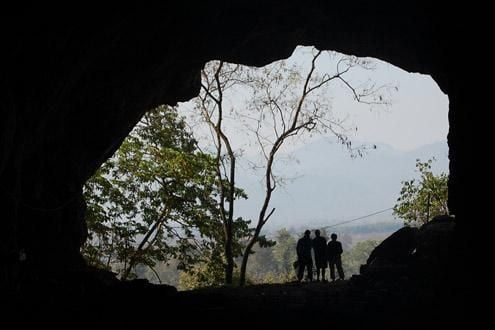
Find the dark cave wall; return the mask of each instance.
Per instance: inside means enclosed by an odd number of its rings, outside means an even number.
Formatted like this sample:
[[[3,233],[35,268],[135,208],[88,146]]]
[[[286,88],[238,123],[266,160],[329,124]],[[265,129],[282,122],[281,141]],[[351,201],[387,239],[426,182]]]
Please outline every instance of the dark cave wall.
[[[373,2],[299,1],[286,2],[272,1],[214,1],[203,3],[183,1],[179,4],[142,8],[122,8],[110,10],[86,8],[58,8],[54,11],[43,8],[28,8],[21,12],[4,12],[0,23],[3,48],[0,65],[0,83],[2,99],[0,129],[0,205],[2,212],[0,227],[0,250],[4,271],[3,279],[10,277],[8,269],[17,265],[19,252],[24,249],[29,261],[36,267],[71,267],[83,264],[78,253],[79,247],[85,239],[84,206],[81,195],[83,183],[117,148],[145,111],[163,103],[172,104],[193,98],[199,91],[200,69],[207,60],[215,59],[260,66],[289,56],[296,44],[310,45],[356,55],[380,58],[409,71],[430,74],[450,98],[450,125],[449,142],[451,163],[450,206],[466,230],[471,229],[464,212],[471,201],[462,186],[468,184],[466,167],[470,135],[468,129],[472,121],[467,106],[467,92],[460,86],[466,72],[451,69],[456,62],[453,41],[464,38],[454,14],[445,15],[443,8],[419,2],[405,4],[386,1]]]

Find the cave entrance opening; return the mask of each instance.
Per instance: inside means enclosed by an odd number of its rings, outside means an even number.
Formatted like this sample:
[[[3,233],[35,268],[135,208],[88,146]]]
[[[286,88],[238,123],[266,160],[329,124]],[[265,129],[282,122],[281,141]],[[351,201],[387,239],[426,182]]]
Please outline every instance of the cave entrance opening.
[[[251,227],[255,227],[266,195],[266,165],[273,146],[284,133],[290,135],[276,151],[271,177],[274,190],[267,213],[275,209],[260,233],[273,241],[284,239],[284,243],[267,248],[253,247],[256,252],[249,263],[246,275],[255,282],[292,280],[295,276],[291,265],[295,256],[295,243],[305,229],[320,230],[327,238],[335,231],[344,245],[344,267],[348,275],[356,274],[374,247],[405,223],[392,214],[404,180],[420,181],[416,160],[426,163],[431,160],[432,174],[448,173],[448,149],[446,139],[448,128],[448,100],[430,76],[408,73],[392,65],[374,58],[360,58],[330,51],[320,51],[311,47],[297,47],[289,58],[256,68],[216,61],[207,63],[202,73],[202,86],[199,97],[173,107],[163,107],[144,117],[107,165],[106,174],[98,178],[114,188],[113,198],[106,198],[106,204],[97,199],[105,192],[101,182],[93,180],[86,190],[99,189],[99,193],[88,195],[94,222],[89,225],[91,238],[86,245],[86,253],[92,262],[100,263],[122,275],[144,277],[151,281],[190,288],[197,284],[193,275],[177,270],[181,257],[166,259],[164,254],[156,260],[133,258],[137,251],[153,251],[161,247],[174,254],[176,248],[195,247],[176,242],[191,240],[203,230],[198,223],[188,222],[178,208],[187,206],[180,204],[169,212],[170,223],[158,223],[159,215],[167,212],[149,211],[158,192],[174,195],[174,190],[162,190],[182,175],[181,171],[197,170],[199,176],[183,183],[192,187],[199,184],[200,172],[207,177],[198,160],[195,169],[185,166],[186,156],[200,153],[221,161],[212,167],[211,178],[221,175],[223,181],[229,183],[231,159],[224,140],[217,132],[220,107],[222,111],[221,132],[228,139],[235,161],[235,184],[248,198],[235,199],[234,219],[252,220]],[[167,142],[174,146],[164,154],[146,155],[144,143],[159,122],[165,125],[174,123],[189,134],[178,138],[179,131],[167,130],[147,141],[155,147],[165,147],[160,139],[169,134]],[[163,163],[174,170],[166,172],[162,166],[148,166],[164,155],[173,160]],[[277,249],[285,244],[286,260],[277,260]],[[220,188],[211,188],[214,200],[219,201]],[[226,211],[230,205],[226,191],[222,205]],[[287,133],[293,122],[302,129]],[[165,171],[155,177],[150,176],[149,170]],[[119,246],[123,253],[115,253],[107,248]],[[188,143],[192,143],[187,152],[182,148]]]

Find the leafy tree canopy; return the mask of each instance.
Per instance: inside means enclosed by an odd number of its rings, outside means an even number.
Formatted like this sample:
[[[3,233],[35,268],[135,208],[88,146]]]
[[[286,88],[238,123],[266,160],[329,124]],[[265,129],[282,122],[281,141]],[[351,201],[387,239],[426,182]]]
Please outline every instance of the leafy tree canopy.
[[[219,206],[215,199],[218,194],[214,157],[200,151],[191,133],[187,131],[184,120],[178,116],[175,109],[164,106],[160,106],[145,115],[112,158],[108,160],[86,184],[84,192],[88,206],[87,219],[89,234],[89,240],[83,248],[83,253],[90,263],[112,269],[125,278],[132,276],[136,265],[144,265],[152,268],[157,261],[178,260],[178,267],[182,269],[191,269],[192,265],[200,261],[210,260],[204,251],[210,254],[221,248],[223,243],[222,225],[219,219]],[[235,226],[236,234],[247,230],[247,224],[241,219],[237,219]],[[240,246],[236,246],[237,251],[241,250]]]
[[[448,194],[448,175],[444,173],[436,175],[432,172],[431,167],[433,160],[422,162],[418,159],[416,161],[416,169],[420,174],[420,178],[402,182],[402,186],[397,203],[394,207],[394,215],[403,219],[408,223],[415,223],[422,224],[426,223],[435,216],[449,213],[447,204]]]

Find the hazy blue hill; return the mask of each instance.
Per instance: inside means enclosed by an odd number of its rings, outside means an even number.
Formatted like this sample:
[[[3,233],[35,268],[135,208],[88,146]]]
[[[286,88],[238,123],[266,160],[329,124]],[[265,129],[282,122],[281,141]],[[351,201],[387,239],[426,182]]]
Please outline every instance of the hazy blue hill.
[[[417,177],[415,170],[416,159],[426,160],[435,157],[434,172],[448,172],[448,149],[446,141],[428,145],[409,151],[401,151],[384,144],[377,144],[375,149],[371,149],[362,157],[352,158],[346,150],[340,145],[321,139],[304,145],[293,153],[296,160],[277,166],[278,173],[287,177],[297,177],[288,183],[281,189],[277,190],[273,198],[273,205],[277,210],[267,226],[272,229],[283,226],[291,226],[298,227],[305,224],[313,226],[336,223],[388,208],[393,206],[398,196],[402,181]],[[252,179],[245,173],[240,172],[238,183],[247,190],[250,199],[238,205],[239,215],[243,214],[254,219],[257,215],[263,192],[258,179]],[[388,221],[392,221],[391,211],[364,220],[359,224]]]

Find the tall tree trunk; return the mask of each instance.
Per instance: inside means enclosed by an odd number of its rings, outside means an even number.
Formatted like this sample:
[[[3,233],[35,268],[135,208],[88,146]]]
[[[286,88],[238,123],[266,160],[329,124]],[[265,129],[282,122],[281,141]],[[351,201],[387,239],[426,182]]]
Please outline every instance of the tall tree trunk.
[[[216,148],[217,155],[216,155],[218,183],[220,192],[220,212],[224,228],[224,250],[226,262],[225,273],[225,284],[229,285],[233,283],[234,258],[233,243],[233,222],[234,210],[235,188],[235,155],[229,140],[222,130],[223,110],[223,93],[220,75],[224,62],[221,60],[214,76],[218,95],[215,97],[206,85],[201,85],[207,95],[214,101],[217,106],[218,116],[216,123],[213,122],[211,116],[206,109],[208,108],[203,103],[203,115],[207,122],[214,130],[216,134],[217,143]],[[222,157],[222,141],[225,145],[230,162],[229,166],[228,183],[228,194],[226,194],[223,180],[222,169],[223,162]],[[225,201],[229,202],[228,214],[225,214]]]
[[[234,262],[233,258],[232,239],[231,234],[226,234],[225,241],[225,256],[226,260],[225,277],[225,282],[228,286],[229,285],[233,284],[233,278]]]
[[[226,268],[225,281],[227,285],[233,284],[234,259],[233,246],[233,223],[234,209],[235,187],[235,156],[229,142],[225,137],[224,141],[225,141],[227,148],[230,160],[229,190],[228,198],[229,206],[228,214],[226,218],[225,229],[226,236],[225,239],[225,248]]]
[[[246,247],[243,255],[242,260],[240,271],[239,286],[245,286],[246,282],[246,276],[248,259],[254,245],[255,242],[252,238],[248,243]]]
[[[272,181],[272,168],[275,154],[282,142],[275,144],[270,153],[265,174],[265,182],[266,186],[265,197],[264,202],[259,214],[258,222],[253,235],[249,241],[246,247],[243,255],[240,274],[239,286],[245,286],[246,279],[246,275],[248,259],[252,251],[253,246],[258,240],[259,235],[264,225],[268,220],[273,213],[275,209],[272,209],[270,213],[267,216],[266,214],[270,201],[272,193],[275,189],[275,185]]]

